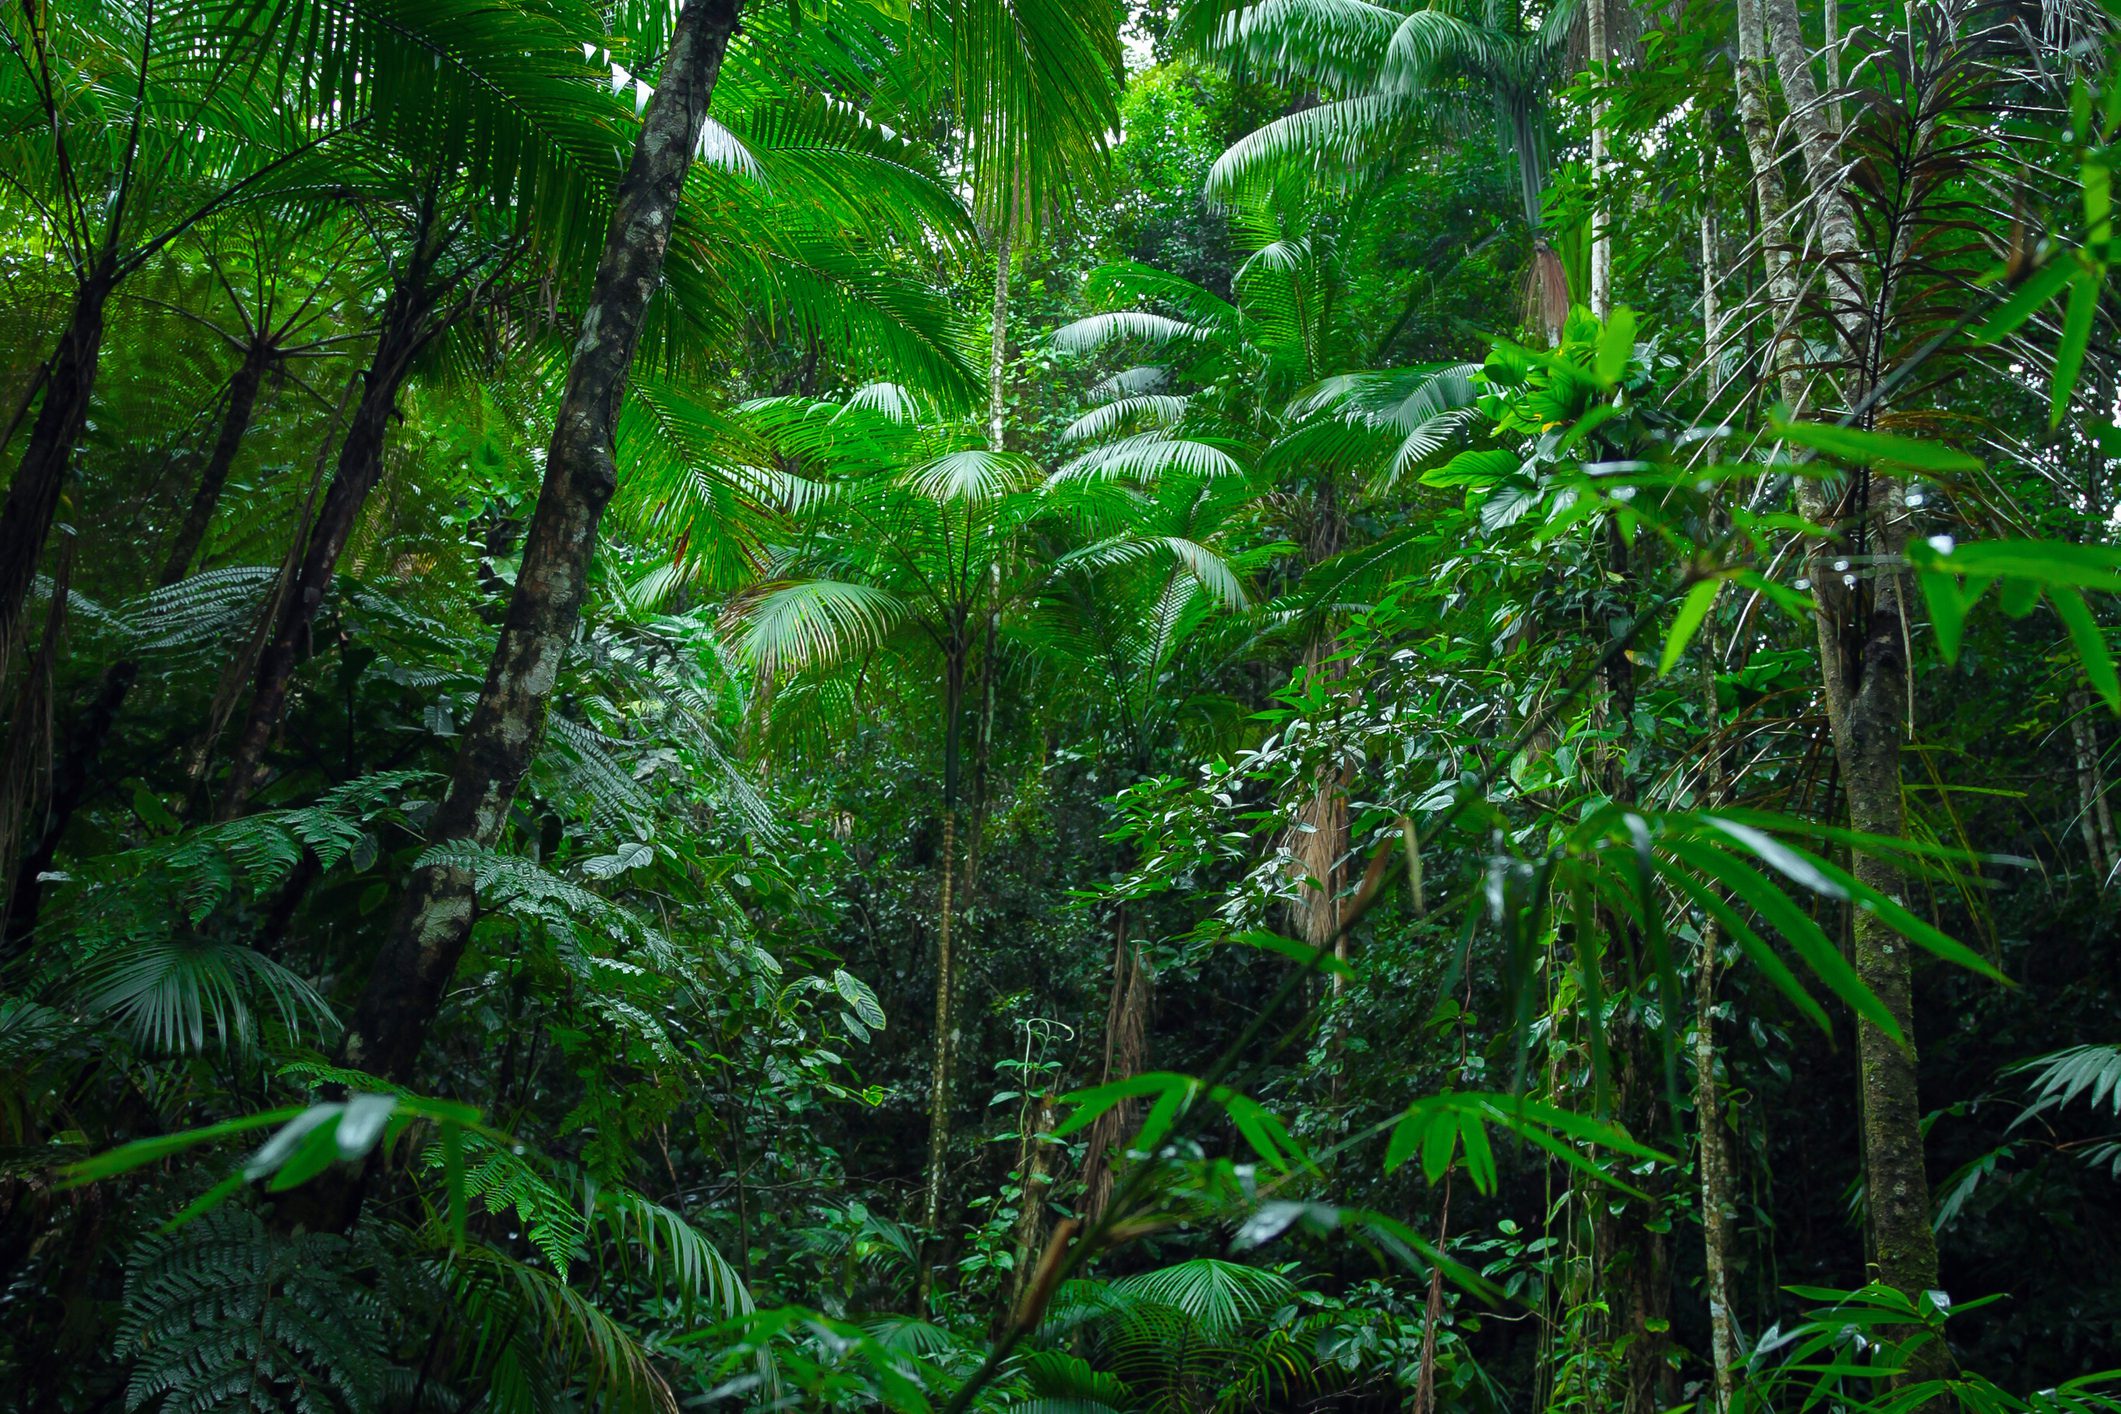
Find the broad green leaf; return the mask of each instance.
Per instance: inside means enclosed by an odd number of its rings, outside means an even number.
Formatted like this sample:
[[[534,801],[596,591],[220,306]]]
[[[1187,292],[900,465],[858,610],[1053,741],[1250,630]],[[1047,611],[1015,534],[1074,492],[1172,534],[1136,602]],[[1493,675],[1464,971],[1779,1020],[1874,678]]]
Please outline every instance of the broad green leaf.
[[[1982,467],[1981,460],[1934,442],[1811,421],[1780,421],[1773,425],[1775,434],[1785,440],[1809,448],[1849,465],[1879,465],[1935,474],[1960,474],[1978,472]]]
[[[2087,266],[2079,269],[2073,281],[2056,352],[2051,388],[2050,428],[2059,427],[2074,393],[2089,342],[2103,281],[2100,271]]]
[[[1802,853],[1764,831],[1723,816],[1712,815],[1702,817],[1703,823],[1731,837],[1779,872],[1814,892],[1830,898],[1839,899],[1845,897],[1844,892]]]
[[[2057,589],[2048,596],[2069,630],[2089,682],[2113,711],[2121,714],[2121,680],[2117,680],[2115,666],[2102,632],[2091,611],[2079,592],[2069,589]]]
[[[1088,1127],[1099,1115],[1124,1101],[1154,1094],[1160,1096],[1175,1088],[1183,1089],[1192,1083],[1187,1077],[1168,1072],[1145,1072],[1118,1081],[1063,1096],[1060,1103],[1073,1107],[1073,1112],[1052,1131],[1055,1137],[1063,1137]]]
[[[1422,1162],[1425,1176],[1432,1185],[1439,1182],[1446,1172],[1456,1151],[1460,1116],[1447,1113],[1440,1116],[1428,1126],[1423,1135]]]
[[[1928,609],[1940,653],[1946,663],[1956,663],[1961,646],[1963,625],[1968,603],[1955,576],[1933,570],[1917,570],[1916,578]]]
[[[2056,258],[2030,275],[1974,334],[1977,343],[1993,343],[2013,332],[2037,311],[2048,303],[2070,282],[2078,267],[2074,261],[2066,258]]]
[[[1336,956],[1331,947],[1317,947],[1265,930],[1249,930],[1225,936],[1220,942],[1251,947],[1278,954],[1309,968],[1344,978],[1351,978],[1355,975],[1348,963]]]
[[[836,969],[831,980],[837,993],[863,1024],[872,1030],[883,1031],[886,1026],[886,1016],[874,991],[868,984],[843,969]]]
[[[1595,357],[1594,372],[1599,384],[1609,388],[1617,384],[1625,372],[1633,351],[1636,328],[1636,316],[1630,308],[1623,306],[1614,309],[1600,334]]]
[[[1783,889],[1733,855],[1704,841],[1680,838],[1667,840],[1666,848],[1677,858],[1766,919],[1796,952],[1823,984],[1841,1000],[1897,1040],[1901,1034],[1893,1017],[1819,926]],[[1834,898],[1846,897],[1845,891],[1828,881]],[[1827,877],[1809,862],[1807,871]]]
[[[1661,657],[1659,671],[1660,675],[1668,674],[1677,663],[1691,640],[1711,610],[1724,582],[1720,576],[1699,580],[1688,590],[1677,611]]]

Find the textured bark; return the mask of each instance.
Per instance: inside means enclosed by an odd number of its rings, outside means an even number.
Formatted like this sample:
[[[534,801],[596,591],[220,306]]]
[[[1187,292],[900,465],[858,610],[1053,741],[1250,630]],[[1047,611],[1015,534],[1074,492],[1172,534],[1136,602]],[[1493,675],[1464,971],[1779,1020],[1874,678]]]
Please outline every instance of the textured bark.
[[[698,147],[716,81],[737,21],[740,0],[687,0],[674,29],[661,76],[623,181],[578,337],[547,458],[545,479],[515,588],[477,706],[466,728],[447,789],[428,830],[431,845],[498,843],[520,781],[534,758],[565,653],[577,627],[600,517],[615,489],[614,434],[625,383],[648,305],[658,286],[685,176]],[[352,1015],[344,1051],[349,1064],[400,1082],[410,1076],[443,994],[468,942],[476,902],[470,872],[442,864],[417,869]]]
[[[1717,1082],[1714,1013],[1716,976],[1721,931],[1712,924],[1704,935],[1697,973],[1694,1044],[1696,1117],[1700,1138],[1699,1169],[1704,1237],[1705,1283],[1711,1338],[1713,1409],[1721,1414],[1729,1409],[1735,1390],[1735,1373],[1740,1357],[1730,1294],[1732,1247],[1731,1162],[1729,1138],[1725,1132],[1721,1097]]]
[[[1786,192],[1774,145],[1775,125],[1769,107],[1764,23],[1759,0],[1737,0],[1738,57],[1733,81],[1739,120],[1753,175],[1766,284],[1772,312],[1769,367],[1783,401],[1800,413],[1806,400],[1805,380],[1800,370],[1801,348],[1796,321],[1800,296],[1787,217]]]
[[[1347,960],[1347,940],[1340,930],[1341,893],[1346,883],[1346,859],[1350,846],[1350,823],[1345,794],[1349,771],[1335,761],[1321,762],[1315,786],[1281,843],[1292,859],[1291,873],[1302,891],[1289,908],[1293,930],[1314,948],[1332,944],[1340,961]],[[1326,473],[1312,504],[1303,546],[1306,564],[1320,565],[1344,549],[1349,535],[1347,515],[1335,482]],[[1305,652],[1305,679],[1311,685],[1332,684],[1344,676],[1344,665],[1336,658],[1337,638],[1323,626],[1309,640]],[[1337,994],[1343,983],[1337,973],[1330,983]]]
[[[226,820],[241,812],[256,782],[264,757],[284,714],[290,688],[317,613],[330,590],[340,560],[383,469],[383,459],[396,400],[418,352],[431,333],[429,323],[438,294],[433,278],[441,244],[431,198],[423,210],[413,246],[400,270],[379,325],[376,344],[327,489],[257,662],[249,707],[232,752],[227,782],[215,818]]]
[[[1013,1310],[1020,1306],[1031,1275],[1033,1255],[1042,1248],[1048,1192],[1051,1184],[1052,1145],[1046,1140],[1055,1123],[1055,1098],[1048,1092],[1037,1099],[1032,1123],[1023,1135],[1018,1167],[1020,1191],[1018,1215],[1013,1229],[1014,1257],[1011,1273],[1008,1307]]]
[[[1115,912],[1113,923],[1114,950],[1105,1029],[1105,1046],[1099,1084],[1108,1084],[1140,1074],[1147,1062],[1149,1017],[1153,980],[1128,932],[1128,913],[1123,903]],[[1134,1130],[1134,1102],[1124,1101],[1101,1113],[1086,1132],[1083,1217],[1093,1224],[1101,1217],[1112,1193],[1112,1151]]]
[[[23,455],[0,508],[0,679],[4,679],[13,649],[25,625],[24,618],[39,559],[56,516],[75,447],[84,428],[94,388],[108,302],[118,277],[115,261],[106,256],[78,287],[70,320],[48,365],[41,404]]]
[[[1733,1165],[1716,1072],[1715,1008],[1716,980],[1723,938],[1720,926],[1710,920],[1703,933],[1697,969],[1693,1045],[1695,1069],[1694,1099],[1700,1148],[1698,1161],[1704,1244],[1704,1278],[1711,1335],[1713,1414],[1727,1414],[1734,1394],[1739,1357],[1737,1332],[1730,1296],[1733,1209],[1730,1198]],[[1701,674],[1704,717],[1712,736],[1705,763],[1704,801],[1710,808],[1720,807],[1729,794],[1723,754],[1714,656],[1704,651]]]
[[[2074,761],[2080,806],[2078,824],[2097,883],[2104,889],[2121,865],[2121,838],[2117,838],[2109,804],[2092,701],[2088,693],[2080,688],[2070,694],[2069,703]]]
[[[933,1058],[929,1104],[929,1133],[923,1201],[923,1226],[932,1239],[940,1222],[947,1167],[952,1043],[954,970],[952,925],[955,912],[953,890],[955,827],[954,811],[946,808],[942,824],[937,956],[934,1004]],[[928,1273],[924,1264],[921,1276],[923,1292],[927,1289]]]
[[[54,768],[49,796],[35,840],[19,866],[9,899],[4,933],[10,948],[17,947],[35,925],[44,889],[38,876],[50,870],[69,821],[85,799],[101,753],[142,665],[135,658],[113,663],[101,676],[94,695]],[[229,472],[251,422],[272,354],[269,345],[253,344],[230,381],[226,407],[212,449],[176,535],[167,552],[154,587],[167,588],[185,578],[207,534]]]
[[[1006,213],[995,237],[997,268],[991,312],[990,333],[988,432],[990,448],[997,452],[1003,451],[1006,426],[1005,383],[1008,313],[1010,294],[1011,231]]]
[[[947,1177],[952,1064],[956,1049],[954,926],[957,907],[955,892],[955,855],[962,712],[967,646],[962,618],[952,623],[945,649],[943,786],[941,791],[942,843],[939,873],[936,980],[928,1143],[922,1205],[923,1244],[917,1274],[918,1297],[925,1304],[932,1286],[933,1270],[928,1245],[939,1237]]]
[[[1904,831],[1900,763],[1909,697],[1903,576],[1896,563],[1906,534],[1906,511],[1896,482],[1859,472],[1832,504],[1816,480],[1800,480],[1800,505],[1809,519],[1832,527],[1833,538],[1814,542],[1810,561],[1826,710],[1853,829],[1894,838]],[[1909,945],[1869,909],[1853,913],[1851,959],[1859,978],[1880,1001],[1905,1038],[1898,1043],[1869,1020],[1857,1020],[1863,1161],[1870,1265],[1874,1278],[1912,1295],[1938,1286],[1938,1264],[1922,1138]],[[1841,166],[1841,132],[1817,91],[1794,0],[1761,0],[1767,36],[1810,180],[1829,318],[1841,347],[1851,407],[1859,406],[1878,376],[1879,325],[1864,287],[1865,257]],[[1898,867],[1874,854],[1857,851],[1852,864],[1859,882],[1889,897],[1904,898],[1905,881]],[[1950,1372],[1950,1355],[1942,1346],[1927,1343],[1911,1360],[1906,1380],[1934,1379]],[[1860,551],[1871,563],[1861,568],[1851,555]]]
[[[54,729],[54,670],[68,607],[74,539],[69,536],[57,553],[50,596],[38,645],[23,676],[7,719],[8,733],[0,768],[0,858],[11,858],[48,785],[49,748]]]
[[[1590,170],[1594,196],[1590,215],[1591,235],[1589,250],[1588,303],[1593,316],[1604,321],[1612,312],[1612,254],[1610,214],[1606,207],[1603,187],[1607,177],[1608,157],[1606,105],[1602,98],[1593,100],[1590,116],[1591,136]],[[1601,73],[1610,56],[1608,0],[1586,0],[1587,62]]]
[[[1841,347],[1850,381],[1849,400],[1853,407],[1873,382],[1872,370],[1876,360],[1873,308],[1864,277],[1866,256],[1848,192],[1846,165],[1841,150],[1843,135],[1815,83],[1794,0],[1759,0],[1769,52],[1773,57],[1811,188],[1813,225],[1826,300],[1826,313]]]

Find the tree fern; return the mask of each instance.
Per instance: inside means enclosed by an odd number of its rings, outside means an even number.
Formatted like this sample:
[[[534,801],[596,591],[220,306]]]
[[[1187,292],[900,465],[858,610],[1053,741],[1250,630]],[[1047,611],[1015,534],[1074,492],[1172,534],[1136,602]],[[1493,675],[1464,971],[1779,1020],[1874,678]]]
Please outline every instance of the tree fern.
[[[273,1235],[253,1211],[227,1206],[175,1232],[145,1239],[127,1260],[124,1315],[115,1351],[129,1366],[126,1409],[195,1413],[245,1409],[259,1414],[357,1414],[378,1407],[387,1368],[384,1350],[385,1321],[379,1300],[348,1276],[356,1264],[354,1243],[331,1234]]]

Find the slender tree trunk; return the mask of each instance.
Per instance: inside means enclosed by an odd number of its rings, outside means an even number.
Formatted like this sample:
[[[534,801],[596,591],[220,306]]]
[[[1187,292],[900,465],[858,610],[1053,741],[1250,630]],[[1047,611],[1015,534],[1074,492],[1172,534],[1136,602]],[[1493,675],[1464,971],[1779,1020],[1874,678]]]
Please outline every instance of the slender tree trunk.
[[[2108,799],[2091,696],[2081,688],[2071,692],[2068,701],[2076,777],[2080,806],[2079,825],[2096,882],[2104,889],[2121,865],[2121,838],[2117,838]]]
[[[1014,1247],[1007,1310],[1018,1309],[1032,1272],[1033,1258],[1042,1249],[1047,1197],[1051,1183],[1052,1145],[1045,1139],[1056,1123],[1054,1098],[1050,1091],[1035,1100],[1033,1120],[1023,1137],[1018,1170],[1020,1181],[1019,1210],[1013,1233]]]
[[[430,843],[490,847],[499,842],[518,785],[536,753],[564,655],[578,625],[598,523],[615,487],[614,430],[644,314],[658,284],[686,173],[693,159],[742,0],[686,0],[625,177],[583,318],[547,459],[545,480],[508,611],[477,707],[467,725],[447,790],[428,830]],[[407,1079],[469,938],[475,907],[474,881],[468,870],[439,863],[417,870],[352,1015],[345,1047],[348,1064],[396,1080]]]
[[[1909,702],[1903,577],[1896,564],[1905,536],[1906,510],[1896,481],[1858,472],[1837,504],[1829,504],[1817,481],[1800,480],[1800,504],[1809,519],[1834,527],[1843,545],[1815,542],[1810,568],[1815,596],[1825,704],[1853,829],[1896,838],[1904,829],[1899,761]],[[1922,1138],[1909,946],[1872,911],[1857,909],[1853,916],[1852,961],[1859,978],[1877,996],[1906,1039],[1898,1043],[1868,1020],[1857,1020],[1861,1122],[1871,1268],[1878,1280],[1912,1295],[1938,1286],[1938,1264]],[[1853,407],[1876,379],[1879,330],[1864,285],[1865,256],[1840,164],[1841,133],[1817,91],[1794,0],[1761,0],[1769,41],[1812,186],[1829,318],[1842,349]],[[1872,852],[1857,851],[1852,866],[1861,883],[1890,897],[1906,896],[1901,869]],[[1905,1379],[1937,1378],[1951,1369],[1949,1352],[1931,1343],[1915,1354]],[[1871,560],[1867,567],[1847,556],[1859,552]]]
[[[55,730],[54,680],[56,662],[67,614],[75,540],[70,536],[56,552],[51,594],[38,644],[21,679],[8,718],[8,731],[4,749],[0,749],[0,858],[12,857],[45,791],[49,775],[49,746]]]
[[[990,448],[998,453],[1004,449],[1006,422],[1005,382],[1008,314],[1011,278],[1011,243],[1010,214],[1006,209],[995,238],[997,268],[991,310],[989,380],[988,434]]]
[[[120,711],[142,668],[137,658],[114,663],[101,676],[95,694],[54,769],[49,799],[33,844],[19,866],[9,898],[5,930],[8,951],[18,947],[35,924],[44,891],[39,876],[50,870],[69,822],[86,797],[98,761]],[[251,424],[272,351],[268,345],[253,344],[230,381],[226,408],[212,449],[176,535],[167,552],[154,587],[166,588],[185,579],[210,527],[222,491],[240,445]]]
[[[1149,1016],[1153,979],[1128,931],[1129,912],[1123,902],[1116,908],[1113,921],[1113,959],[1105,1031],[1105,1046],[1099,1084],[1108,1084],[1140,1073],[1147,1061]],[[1113,1190],[1111,1157],[1113,1149],[1132,1133],[1135,1107],[1131,1101],[1124,1101],[1099,1115],[1086,1134],[1083,1212],[1085,1220],[1094,1223],[1101,1216]]]
[[[118,278],[115,256],[106,251],[77,289],[70,320],[49,363],[41,404],[23,455],[0,508],[0,680],[4,680],[13,649],[23,629],[25,613],[41,552],[55,519],[75,447],[84,428],[94,388],[108,302]]]
[[[1693,1047],[1695,1070],[1694,1100],[1700,1148],[1699,1162],[1704,1248],[1704,1273],[1711,1337],[1713,1414],[1728,1414],[1735,1391],[1735,1373],[1739,1358],[1737,1331],[1729,1293],[1732,1252],[1731,1153],[1716,1074],[1715,1008],[1716,980],[1723,938],[1719,924],[1709,919],[1703,930],[1696,979]],[[1713,808],[1721,805],[1727,796],[1714,656],[1704,642],[1701,662],[1704,717],[1713,742],[1706,761],[1706,803]]]
[[[1815,85],[1794,0],[1757,0],[1765,22],[1768,51],[1773,57],[1811,187],[1814,228],[1827,301],[1827,317],[1844,352],[1853,406],[1872,382],[1868,375],[1875,357],[1872,306],[1865,279],[1866,258],[1843,170],[1842,134]]]
[[[1769,368],[1783,400],[1801,415],[1806,399],[1797,316],[1800,297],[1794,266],[1794,252],[1787,221],[1787,197],[1774,145],[1775,127],[1768,96],[1764,21],[1758,0],[1737,0],[1738,56],[1733,80],[1739,119],[1753,175],[1763,261],[1771,310]]]
[[[1907,1039],[1900,1044],[1870,1021],[1858,1021],[1862,1138],[1871,1260],[1877,1279],[1912,1295],[1938,1286],[1938,1263],[1924,1158],[1908,944],[1870,910],[1854,910],[1852,960],[1862,982],[1877,996]],[[1882,568],[1872,575],[1868,608],[1841,584],[1821,595],[1820,632],[1827,707],[1854,830],[1895,838],[1904,831],[1899,761],[1907,699],[1901,576]],[[1888,896],[1905,897],[1906,883],[1899,868],[1869,852],[1856,852],[1853,871],[1864,885]],[[1900,515],[1897,496],[1873,522],[1878,532],[1890,529]],[[1823,552],[1813,560],[1813,575],[1835,575]],[[1884,557],[1897,554],[1899,545],[1882,537],[1873,550]],[[1941,1373],[1933,1361],[1918,1361],[1917,1375]]]
[[[929,1138],[923,1199],[924,1242],[917,1280],[919,1298],[925,1304],[933,1283],[928,1244],[938,1241],[947,1176],[952,1061],[956,1048],[954,929],[956,902],[954,892],[957,791],[965,666],[964,629],[961,623],[952,626],[945,670],[942,817],[942,845],[939,872],[938,935],[934,1014],[933,1061],[929,1110]]]
[[[965,876],[965,906],[972,909],[984,855],[991,750],[995,710],[995,656],[998,639],[1002,580],[1000,557],[989,566],[989,598],[985,621],[985,641],[980,663],[980,716],[975,742],[972,782],[972,815]],[[991,310],[989,380],[988,435],[990,450],[999,453],[1005,450],[1006,432],[1005,376],[1010,276],[1010,233],[1006,217],[996,236],[997,269]]]
[[[267,750],[285,712],[289,690],[315,620],[369,496],[381,476],[390,420],[415,355],[433,331],[428,327],[438,293],[432,278],[441,247],[432,195],[423,209],[415,240],[386,303],[374,351],[329,484],[289,584],[280,596],[277,617],[257,661],[248,711],[232,751],[227,781],[215,818],[225,820],[241,813],[256,783]]]
[[[1589,258],[1589,309],[1600,321],[1609,318],[1612,310],[1612,254],[1610,218],[1605,191],[1608,157],[1607,104],[1602,98],[1594,100],[1590,116],[1591,134],[1590,174],[1593,188]],[[1608,0],[1587,0],[1586,11],[1588,61],[1602,83],[1610,52]]]

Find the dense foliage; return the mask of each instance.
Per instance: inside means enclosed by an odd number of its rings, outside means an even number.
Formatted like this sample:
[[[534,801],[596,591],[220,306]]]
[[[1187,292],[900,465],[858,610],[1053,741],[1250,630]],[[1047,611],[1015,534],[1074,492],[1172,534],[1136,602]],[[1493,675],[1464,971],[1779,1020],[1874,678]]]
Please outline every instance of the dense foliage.
[[[2076,1],[1439,0],[25,0],[0,16],[0,721],[0,1393],[21,1411],[744,1410],[2121,1410],[2121,836],[2113,821],[2121,374],[2109,277],[2121,18]]]

